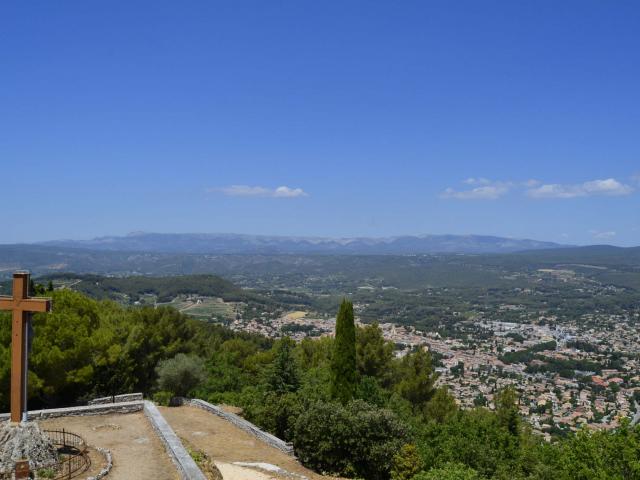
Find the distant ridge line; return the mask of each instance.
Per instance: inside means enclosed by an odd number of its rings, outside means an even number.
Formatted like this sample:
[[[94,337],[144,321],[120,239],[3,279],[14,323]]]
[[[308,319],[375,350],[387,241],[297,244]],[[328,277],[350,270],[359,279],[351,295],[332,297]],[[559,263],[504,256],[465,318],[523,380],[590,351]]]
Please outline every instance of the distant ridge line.
[[[488,253],[509,253],[521,251],[566,248],[571,246],[556,243],[527,239],[518,239],[485,235],[410,235],[387,237],[343,237],[281,236],[222,233],[218,234],[196,233],[183,234],[167,233],[148,233],[136,232],[128,235],[99,237],[89,240],[58,240],[38,243],[38,245],[85,249],[103,251],[133,251],[167,253],[220,254],[403,254]]]

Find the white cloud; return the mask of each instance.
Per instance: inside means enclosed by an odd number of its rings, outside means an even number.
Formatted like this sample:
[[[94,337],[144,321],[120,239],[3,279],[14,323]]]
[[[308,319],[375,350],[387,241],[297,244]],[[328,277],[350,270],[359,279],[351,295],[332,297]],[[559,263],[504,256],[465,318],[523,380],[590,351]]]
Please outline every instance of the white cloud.
[[[481,177],[478,178],[472,177],[465,179],[462,183],[469,185],[488,185],[492,183],[491,181],[485,178]]]
[[[605,231],[591,230],[590,232],[593,238],[601,240],[608,240],[613,238],[618,234],[614,231]]]
[[[470,185],[480,185],[468,190],[456,190],[452,188],[447,188],[441,195],[441,197],[446,199],[469,200],[495,200],[507,194],[511,188],[511,184],[507,182],[492,182],[486,179],[468,179],[463,182]]]
[[[281,186],[276,188],[273,195],[274,197],[289,198],[299,197],[303,196],[307,196],[309,195],[300,188],[292,188],[285,186]]]
[[[622,183],[613,178],[596,180],[586,182],[579,184],[544,184],[534,188],[527,189],[527,195],[533,198],[558,198],[563,199],[593,196],[622,196],[631,194],[635,190],[630,186]]]
[[[253,197],[291,198],[309,196],[302,188],[291,188],[287,186],[280,186],[274,189],[260,186],[236,185],[232,185],[227,187],[209,189],[208,192],[218,192],[228,196]]]

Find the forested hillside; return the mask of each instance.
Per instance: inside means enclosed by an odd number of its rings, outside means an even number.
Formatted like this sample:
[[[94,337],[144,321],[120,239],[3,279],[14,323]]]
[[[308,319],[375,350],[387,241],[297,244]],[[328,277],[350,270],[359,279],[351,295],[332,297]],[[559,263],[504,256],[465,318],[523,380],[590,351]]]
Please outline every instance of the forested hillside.
[[[276,284],[290,286],[308,283],[315,289],[325,289],[339,284],[358,285],[367,282],[408,289],[431,287],[508,287],[523,286],[523,278],[513,279],[513,275],[526,277],[538,269],[567,268],[600,282],[640,289],[638,281],[640,266],[640,248],[592,247],[554,249],[505,254],[475,255],[287,255],[270,254],[214,255],[175,253],[106,251],[35,245],[0,245],[0,278],[9,278],[12,270],[28,269],[35,275],[55,274],[62,272],[124,276],[156,276],[200,274],[216,274],[230,279],[240,286],[261,287]]]
[[[234,333],[223,328],[199,322],[168,307],[127,309],[112,301],[97,301],[70,289],[44,293],[53,297],[53,314],[35,314],[33,321],[35,336],[30,357],[29,395],[31,408],[70,405],[97,395],[109,395],[123,391],[143,391],[149,393],[155,388],[155,368],[158,362],[181,353],[197,353],[207,358],[228,339],[243,339],[262,348],[271,344],[266,338]],[[0,316],[0,409],[7,411],[9,405],[11,320],[10,313],[2,312]]]
[[[189,294],[217,297],[230,301],[234,301],[246,298],[242,290],[229,281],[214,275],[198,275],[163,277],[136,276],[128,277],[109,277],[94,275],[57,274],[44,277],[38,282],[54,281],[59,282],[70,281],[74,289],[97,299],[118,299],[124,294],[131,302],[136,301],[143,295],[154,295],[159,303],[169,302],[178,295]]]
[[[164,403],[174,394],[189,395],[242,407],[246,418],[293,443],[298,457],[310,468],[351,478],[407,480],[444,479],[631,479],[640,477],[640,429],[626,425],[610,433],[583,433],[555,439],[550,445],[530,432],[518,415],[516,392],[507,388],[496,396],[495,411],[482,407],[462,412],[445,389],[433,387],[436,377],[429,353],[419,349],[400,359],[393,356],[394,346],[384,340],[377,325],[354,329],[352,308],[347,301],[339,312],[339,341],[327,338],[296,343],[287,338],[273,342],[261,337],[233,333],[223,328],[193,320],[168,307],[127,308],[110,301],[98,301],[67,289],[48,293],[53,296],[54,314],[34,316],[35,336],[30,365],[30,407],[71,405],[97,395],[141,391]],[[8,409],[10,315],[0,314],[0,408]]]

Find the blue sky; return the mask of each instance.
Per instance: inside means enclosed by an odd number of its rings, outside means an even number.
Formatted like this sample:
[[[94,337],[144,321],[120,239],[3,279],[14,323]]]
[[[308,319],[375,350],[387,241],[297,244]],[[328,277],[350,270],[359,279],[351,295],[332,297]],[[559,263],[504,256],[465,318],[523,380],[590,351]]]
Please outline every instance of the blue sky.
[[[3,2],[0,6],[0,144],[2,225],[0,243],[66,238],[85,238],[138,231],[173,232],[224,232],[336,236],[381,236],[425,233],[490,234],[574,243],[640,245],[640,3],[635,1],[402,1],[177,2],[158,1]]]

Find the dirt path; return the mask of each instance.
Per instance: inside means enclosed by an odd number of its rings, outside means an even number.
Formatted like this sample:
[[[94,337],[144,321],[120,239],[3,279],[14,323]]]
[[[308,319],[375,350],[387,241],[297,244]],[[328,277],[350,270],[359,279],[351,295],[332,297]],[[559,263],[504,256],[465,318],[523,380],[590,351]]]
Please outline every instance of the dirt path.
[[[40,421],[39,423],[43,429],[58,430],[64,429],[82,436],[89,445],[104,448],[111,451],[113,458],[113,468],[107,478],[111,480],[175,480],[179,478],[176,469],[167,455],[164,448],[145,416],[141,413],[126,414],[104,415],[81,417],[69,417]],[[96,455],[92,455],[92,462],[100,462],[100,468],[104,462],[103,459]]]
[[[311,480],[328,479],[309,470],[300,465],[293,457],[287,455],[279,450],[269,446],[225,420],[215,415],[191,406],[169,408],[165,407],[160,408],[162,414],[178,436],[185,439],[198,449],[204,452],[213,459],[223,475],[224,480],[259,480],[305,478]],[[287,475],[273,471],[269,471],[270,466],[276,466],[292,475]],[[246,466],[258,463],[268,464],[264,469],[259,466]],[[241,463],[246,465],[237,465]]]

